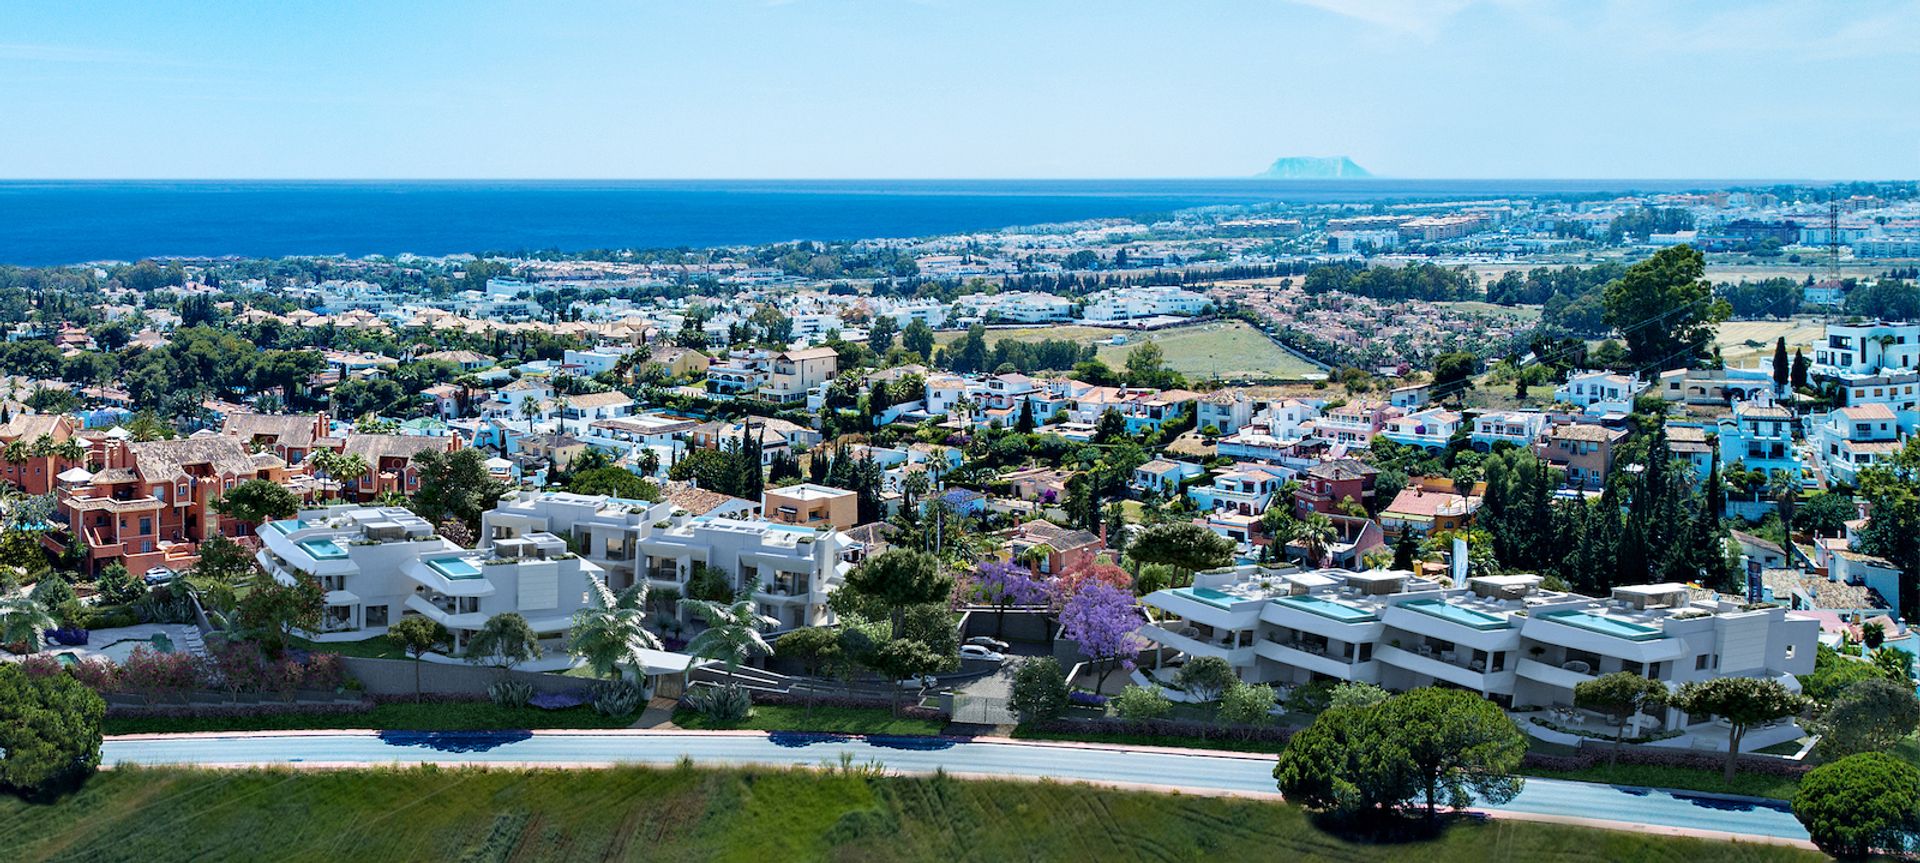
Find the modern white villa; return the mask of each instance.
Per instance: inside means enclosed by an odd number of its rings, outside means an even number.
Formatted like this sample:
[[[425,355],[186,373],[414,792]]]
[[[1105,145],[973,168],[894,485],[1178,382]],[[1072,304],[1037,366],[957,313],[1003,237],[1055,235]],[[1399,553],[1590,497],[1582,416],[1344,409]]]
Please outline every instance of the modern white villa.
[[[481,548],[491,548],[516,539],[546,534],[570,537],[586,559],[605,571],[608,586],[617,593],[644,577],[656,588],[670,587],[685,593],[697,563],[719,570],[736,592],[756,583],[754,598],[762,614],[777,620],[779,630],[831,623],[836,618],[826,605],[829,594],[841,584],[861,546],[839,530],[753,519],[696,516],[671,504],[558,492],[519,492],[483,516]]]
[[[443,624],[453,636],[450,655],[463,654],[467,638],[495,614],[519,612],[542,638],[544,657],[523,667],[531,671],[566,667],[571,661],[563,647],[575,611],[598,604],[591,581],[604,577],[600,567],[570,552],[564,539],[549,533],[532,532],[467,550],[436,534],[429,523],[404,508],[339,505],[300,512],[296,518],[268,523],[259,533],[264,545],[255,558],[275,579],[292,584],[295,572],[316,579],[326,592],[322,627],[310,636],[317,641],[350,641],[376,637],[405,614],[419,614]]]
[[[1775,678],[1798,690],[1792,676],[1812,672],[1820,623],[1776,606],[1756,607],[1674,583],[1618,587],[1605,599],[1546,590],[1537,574],[1468,578],[1464,587],[1450,588],[1404,571],[1283,570],[1246,566],[1196,575],[1193,586],[1159,590],[1143,598],[1151,622],[1138,633],[1153,645],[1142,659],[1140,677],[1172,680],[1171,666],[1193,656],[1221,656],[1247,681],[1294,685],[1316,680],[1364,681],[1395,690],[1437,685],[1473,690],[1510,708],[1553,708],[1575,725],[1584,719],[1571,710],[1575,685],[1603,674],[1626,671],[1665,682],[1670,687],[1721,675]],[[1673,709],[1658,718],[1660,730],[1713,734],[1714,726]],[[1750,732],[1742,745],[1756,749],[1801,735],[1799,729],[1784,727]]]

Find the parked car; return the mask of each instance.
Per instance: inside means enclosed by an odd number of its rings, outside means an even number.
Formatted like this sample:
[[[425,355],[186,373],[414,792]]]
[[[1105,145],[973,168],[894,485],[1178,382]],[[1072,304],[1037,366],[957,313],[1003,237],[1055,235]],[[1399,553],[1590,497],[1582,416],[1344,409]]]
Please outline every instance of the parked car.
[[[176,579],[178,573],[166,567],[157,566],[145,571],[143,578],[144,582],[149,585],[156,585],[169,583]]]
[[[984,661],[997,663],[1002,662],[1007,658],[1001,653],[976,644],[965,644],[960,649],[960,657],[964,660]]]
[[[924,690],[939,685],[936,676],[930,674],[898,680],[897,685],[902,689]]]
[[[1010,649],[1009,643],[998,639],[986,636],[976,636],[967,639],[964,643],[985,648],[992,651],[1004,653]]]

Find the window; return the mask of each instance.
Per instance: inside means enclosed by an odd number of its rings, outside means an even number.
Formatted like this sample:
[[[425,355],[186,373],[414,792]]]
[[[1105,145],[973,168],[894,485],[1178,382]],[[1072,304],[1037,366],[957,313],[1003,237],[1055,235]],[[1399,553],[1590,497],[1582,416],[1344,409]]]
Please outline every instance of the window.
[[[371,605],[364,608],[364,625],[368,627],[383,627],[388,625],[389,613],[387,605]]]

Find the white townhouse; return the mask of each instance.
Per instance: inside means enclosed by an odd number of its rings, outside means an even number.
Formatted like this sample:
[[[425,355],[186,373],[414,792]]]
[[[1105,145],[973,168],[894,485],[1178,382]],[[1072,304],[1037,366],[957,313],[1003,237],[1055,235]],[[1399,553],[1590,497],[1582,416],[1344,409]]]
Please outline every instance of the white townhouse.
[[[1201,396],[1196,407],[1196,428],[1203,429],[1211,427],[1220,435],[1231,435],[1252,422],[1255,412],[1262,407],[1262,402],[1251,397],[1242,389],[1223,389]]]
[[[1913,411],[1920,408],[1920,371],[1893,371],[1871,375],[1850,377],[1841,384],[1846,395],[1845,403],[1850,406],[1862,406],[1870,404],[1883,404],[1896,411]]]
[[[1483,414],[1474,418],[1471,441],[1475,448],[1484,451],[1488,449],[1495,443],[1504,442],[1519,447],[1531,447],[1541,438],[1550,423],[1548,414],[1529,411],[1502,411]]]
[[[550,670],[571,665],[563,644],[574,612],[599,603],[593,582],[603,578],[600,567],[571,553],[563,539],[550,533],[532,532],[505,543],[485,544],[478,550],[467,550],[437,535],[430,524],[404,508],[338,505],[301,511],[294,519],[269,522],[259,533],[263,545],[255,560],[277,580],[291,585],[297,575],[315,579],[325,592],[322,625],[311,637],[322,642],[361,640],[379,635],[405,615],[423,615],[445,626],[452,636],[451,655],[464,654],[467,639],[493,615],[510,612],[522,615],[543,641],[545,658],[523,666],[531,670]]]
[[[1568,380],[1554,391],[1555,402],[1581,406],[1589,415],[1621,414],[1632,413],[1634,399],[1649,388],[1648,384],[1637,377],[1601,371],[1575,371],[1569,375]]]
[[[1454,434],[1458,433],[1463,421],[1463,415],[1457,411],[1436,407],[1422,410],[1389,420],[1379,436],[1404,445],[1418,447],[1436,452],[1444,452]]]
[[[1920,413],[1912,410],[1895,411],[1882,402],[1834,409],[1816,420],[1809,435],[1815,456],[1830,483],[1856,484],[1859,470],[1893,457],[1920,425]]]
[[[1509,707],[1572,707],[1574,686],[1603,674],[1625,671],[1677,686],[1718,676],[1764,677],[1798,688],[1792,676],[1812,672],[1820,622],[1776,606],[1754,606],[1675,583],[1617,587],[1604,599],[1546,590],[1539,575],[1473,577],[1456,589],[1400,571],[1303,571],[1246,566],[1199,573],[1189,587],[1162,589],[1143,598],[1150,622],[1138,631],[1153,646],[1137,678],[1171,680],[1171,666],[1198,655],[1224,658],[1244,680],[1292,685],[1317,680],[1364,681],[1397,690],[1444,684],[1477,692]],[[1799,737],[1803,732],[1789,724],[1751,732],[1743,743],[1752,749]],[[1700,731],[1711,727],[1705,720],[1668,709],[1657,721],[1664,730]]]
[[[841,584],[861,546],[839,530],[777,523],[763,519],[738,519],[692,514],[669,502],[657,503],[561,492],[519,492],[482,517],[482,548],[530,535],[550,534],[570,538],[586,559],[605,571],[607,585],[617,593],[644,577],[655,588],[671,587],[685,595],[698,566],[717,570],[731,591],[753,589],[752,597],[763,615],[776,619],[780,630],[832,623],[836,618],[827,607],[828,596]]]

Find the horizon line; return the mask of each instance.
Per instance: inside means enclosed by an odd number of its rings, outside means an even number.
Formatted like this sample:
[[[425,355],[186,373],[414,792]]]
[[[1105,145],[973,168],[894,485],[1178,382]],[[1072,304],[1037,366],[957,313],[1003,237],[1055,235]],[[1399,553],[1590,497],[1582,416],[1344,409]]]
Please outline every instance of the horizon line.
[[[1920,178],[1808,177],[1576,176],[1409,176],[1377,174],[1365,177],[1282,178],[1249,174],[1243,175],[1091,176],[896,176],[796,177],[756,176],[658,177],[547,177],[529,176],[503,177],[259,176],[231,176],[0,177],[0,183],[149,183],[170,182],[193,183],[238,182],[287,183],[479,183],[708,182],[1151,182],[1244,181],[1256,183],[1367,183],[1383,181],[1418,182],[1688,182],[1798,184],[1810,183],[1917,182]]]

